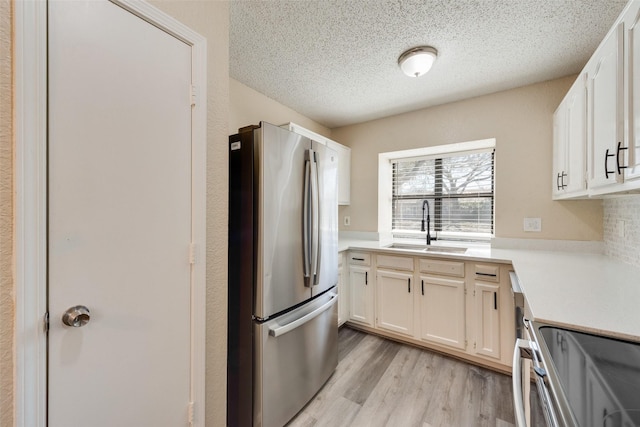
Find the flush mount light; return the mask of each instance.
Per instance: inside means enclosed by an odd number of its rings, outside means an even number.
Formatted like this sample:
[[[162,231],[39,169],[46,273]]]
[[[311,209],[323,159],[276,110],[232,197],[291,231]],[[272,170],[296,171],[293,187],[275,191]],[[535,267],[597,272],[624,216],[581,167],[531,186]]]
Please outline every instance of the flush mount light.
[[[418,77],[428,72],[431,68],[437,56],[437,51],[435,48],[428,46],[419,46],[408,50],[402,53],[398,59],[398,63],[401,69],[407,76],[414,77]]]

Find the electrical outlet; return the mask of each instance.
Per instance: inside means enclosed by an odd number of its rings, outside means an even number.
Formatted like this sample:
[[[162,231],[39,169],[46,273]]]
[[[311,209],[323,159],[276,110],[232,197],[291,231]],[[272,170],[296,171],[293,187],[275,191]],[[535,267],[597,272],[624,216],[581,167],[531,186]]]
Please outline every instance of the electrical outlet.
[[[541,218],[524,218],[524,224],[523,228],[525,232],[541,232]]]
[[[350,216],[344,216],[344,225],[346,226],[350,226]]]

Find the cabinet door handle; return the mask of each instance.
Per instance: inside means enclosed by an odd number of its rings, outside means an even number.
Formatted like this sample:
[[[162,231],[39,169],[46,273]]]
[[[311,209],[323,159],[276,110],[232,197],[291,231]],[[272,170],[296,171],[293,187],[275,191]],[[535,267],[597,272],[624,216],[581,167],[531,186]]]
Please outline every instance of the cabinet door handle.
[[[608,169],[608,158],[614,156],[614,154],[609,154],[609,149],[606,149],[606,151],[604,161],[605,178],[607,179],[609,178],[609,174],[613,174],[615,172],[613,171],[610,172]]]
[[[408,278],[408,293],[412,292],[411,291],[411,280],[412,279]]]
[[[424,280],[421,280],[421,290],[423,297],[424,295]]]
[[[568,186],[564,183],[565,176],[566,177],[568,176],[566,172],[564,170],[561,175],[561,189],[563,189]]]
[[[561,190],[561,188],[562,188],[560,183],[561,175],[562,174],[558,173],[557,174],[556,180],[557,190]]]
[[[365,272],[365,285],[368,285],[368,272]]]
[[[623,147],[621,146],[622,142],[618,142],[617,152],[616,156],[617,170],[618,174],[621,174],[623,172],[620,170],[628,168],[626,167],[628,166],[621,166],[621,159],[620,161],[621,153],[619,153],[623,150],[628,150],[628,147]]]
[[[494,310],[497,310],[497,292],[494,292]]]

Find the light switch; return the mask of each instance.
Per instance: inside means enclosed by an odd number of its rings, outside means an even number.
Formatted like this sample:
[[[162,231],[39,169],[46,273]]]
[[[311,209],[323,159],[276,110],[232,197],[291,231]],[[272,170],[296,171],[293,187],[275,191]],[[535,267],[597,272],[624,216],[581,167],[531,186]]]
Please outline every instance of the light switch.
[[[346,226],[350,226],[350,216],[344,216],[344,225]]]
[[[524,227],[523,227],[525,232],[541,232],[541,218],[524,218]]]

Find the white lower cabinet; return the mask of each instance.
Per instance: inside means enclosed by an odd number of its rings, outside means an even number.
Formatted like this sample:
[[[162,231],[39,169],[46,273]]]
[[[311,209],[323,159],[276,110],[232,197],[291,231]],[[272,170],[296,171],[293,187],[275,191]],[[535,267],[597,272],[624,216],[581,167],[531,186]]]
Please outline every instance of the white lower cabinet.
[[[413,273],[400,272],[377,269],[376,274],[377,305],[376,316],[376,327],[405,335],[413,336],[414,330],[414,311],[413,292],[414,290],[412,286]]]
[[[474,283],[474,289],[475,311],[475,321],[476,331],[474,345],[474,352],[479,355],[500,359],[501,355],[500,312],[498,308],[498,297],[500,288],[498,284]]]
[[[348,278],[346,272],[347,271],[346,264],[344,260],[344,253],[339,253],[338,280],[338,321],[339,327],[349,319],[349,303],[350,299],[348,283]]]
[[[374,301],[375,296],[374,287],[374,277],[372,277],[370,263],[370,254],[350,252],[348,255],[349,262],[349,320],[372,327],[374,326]]]
[[[515,340],[514,309],[508,281],[509,265],[493,264],[481,264],[464,260],[416,257],[404,257],[360,252],[348,254],[349,280],[349,321],[356,325],[362,325],[389,336],[434,348],[492,366],[511,367],[511,353]]]
[[[371,268],[359,266],[350,265],[349,281],[350,291],[350,320],[358,322],[370,326],[374,326],[374,287],[371,281]]]
[[[419,302],[421,323],[420,328],[420,338],[426,341],[444,345],[463,350],[465,349],[466,318],[465,313],[465,280],[430,276],[420,276],[420,288]]]

